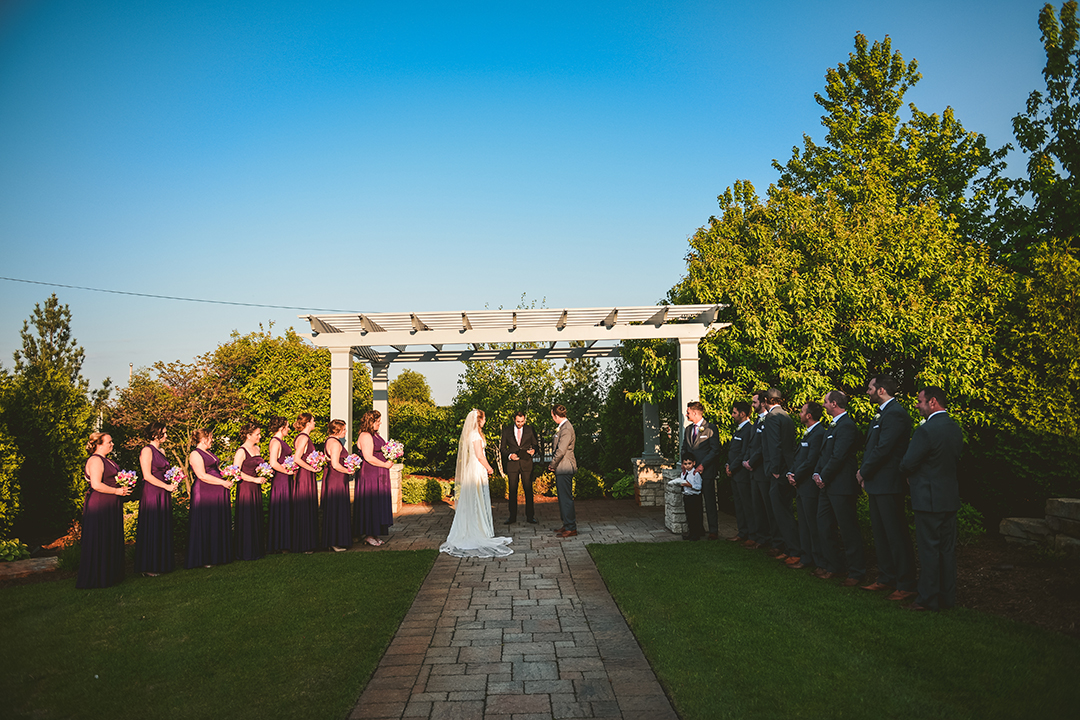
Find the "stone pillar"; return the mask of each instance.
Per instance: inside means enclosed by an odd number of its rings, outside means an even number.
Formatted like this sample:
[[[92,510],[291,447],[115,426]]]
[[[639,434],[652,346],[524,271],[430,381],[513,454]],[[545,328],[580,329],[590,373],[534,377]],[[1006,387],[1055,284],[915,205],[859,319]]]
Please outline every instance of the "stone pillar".
[[[683,499],[683,488],[680,484],[674,485],[668,483],[681,477],[681,472],[678,468],[666,469],[662,472],[662,479],[664,490],[665,526],[670,532],[681,535],[689,532],[689,526],[686,520]]]
[[[635,478],[635,498],[640,506],[659,507],[664,505],[665,480],[663,476],[664,470],[671,470],[675,468],[675,464],[659,455],[654,458],[632,458],[631,463],[631,471]]]
[[[402,503],[402,484],[404,463],[395,463],[390,471],[392,502],[392,509],[394,516],[399,513]]]
[[[384,440],[389,440],[388,429],[389,413],[388,394],[388,377],[389,363],[372,363],[373,409],[381,413],[379,433]]]
[[[689,402],[700,399],[698,359],[698,346],[699,340],[695,338],[686,339],[680,338],[678,342],[679,384],[678,395],[679,439],[680,443],[687,423],[685,416],[686,407]]]
[[[330,413],[332,419],[342,419],[346,424],[346,439],[352,443],[352,430],[351,426],[352,414],[352,356],[350,348],[330,348],[331,364]]]
[[[654,404],[645,401],[642,405],[644,446],[642,452],[642,459],[658,459],[662,457],[660,451],[660,423],[658,407]]]

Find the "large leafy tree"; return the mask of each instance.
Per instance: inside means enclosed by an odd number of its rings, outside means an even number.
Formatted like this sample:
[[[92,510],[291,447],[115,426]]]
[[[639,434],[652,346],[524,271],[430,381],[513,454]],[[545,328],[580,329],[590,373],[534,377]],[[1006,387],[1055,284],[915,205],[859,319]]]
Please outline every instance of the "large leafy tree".
[[[5,423],[0,417],[0,539],[9,538],[20,509],[20,494],[18,480],[18,473],[23,460],[18,453],[15,440],[8,431]],[[0,367],[0,408],[6,407],[13,382],[11,375],[2,367]]]
[[[900,118],[906,94],[921,78],[916,60],[906,62],[898,51],[893,51],[890,38],[870,43],[862,33],[855,35],[855,51],[849,55],[849,61],[827,71],[825,94],[815,93],[816,102],[826,111],[821,120],[828,133],[821,145],[805,134],[802,148],[794,147],[791,158],[783,165],[774,159],[773,166],[781,172],[780,185],[805,195],[832,193],[847,207],[880,199],[883,194],[899,207],[934,202],[942,214],[955,220],[962,236],[984,241],[994,237],[986,215],[1008,185],[999,175],[1009,146],[990,150],[983,135],[965,130],[949,106],[939,115],[925,113],[909,102],[910,119]]]
[[[91,395],[86,381],[81,375],[83,351],[71,333],[71,310],[52,294],[43,305],[37,303],[29,320],[25,321],[21,333],[22,349],[14,353],[15,371],[4,398],[3,420],[23,461],[17,475],[21,510],[14,529],[33,540],[43,539],[66,528],[80,506],[83,488],[82,468],[85,455],[84,446],[100,409],[109,393],[109,381]]]

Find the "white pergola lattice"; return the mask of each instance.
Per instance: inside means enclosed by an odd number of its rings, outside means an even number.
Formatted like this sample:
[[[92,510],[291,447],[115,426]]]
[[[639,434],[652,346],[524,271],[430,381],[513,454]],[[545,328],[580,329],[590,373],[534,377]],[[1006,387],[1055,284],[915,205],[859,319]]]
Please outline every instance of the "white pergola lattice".
[[[621,353],[621,341],[636,339],[669,339],[679,343],[679,406],[698,398],[698,342],[711,331],[730,325],[717,322],[721,305],[677,305],[616,308],[592,308],[338,314],[299,316],[310,323],[312,342],[331,351],[331,416],[351,421],[352,356],[370,362],[373,382],[373,405],[382,415],[382,436],[388,436],[388,372],[392,362],[462,361],[516,359],[550,359],[616,357]],[[646,436],[650,433],[650,419],[646,411]]]

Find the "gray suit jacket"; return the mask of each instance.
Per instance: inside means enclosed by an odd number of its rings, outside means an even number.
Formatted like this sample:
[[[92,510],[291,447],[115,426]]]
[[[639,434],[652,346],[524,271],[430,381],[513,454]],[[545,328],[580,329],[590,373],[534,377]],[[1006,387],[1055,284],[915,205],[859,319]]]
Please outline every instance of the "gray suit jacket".
[[[898,471],[898,467],[906,452],[912,423],[910,415],[897,400],[892,399],[880,413],[880,417],[872,422],[868,433],[860,472],[863,478],[865,490],[869,494],[902,494],[906,492],[906,486]]]
[[[916,428],[899,468],[899,474],[909,479],[913,511],[927,512],[954,512],[960,508],[957,475],[957,466],[963,450],[963,434],[958,424],[943,411]]]
[[[572,424],[567,420],[560,425],[555,434],[553,442],[553,457],[551,466],[556,474],[574,474],[578,468],[574,452],[576,437]]]
[[[705,421],[702,429],[698,434],[696,442],[691,441],[693,425],[688,425],[684,430],[684,435],[680,455],[688,454],[694,457],[695,463],[703,467],[702,478],[707,479],[714,478],[717,473],[717,466],[719,461],[720,449],[717,430],[713,424]]]

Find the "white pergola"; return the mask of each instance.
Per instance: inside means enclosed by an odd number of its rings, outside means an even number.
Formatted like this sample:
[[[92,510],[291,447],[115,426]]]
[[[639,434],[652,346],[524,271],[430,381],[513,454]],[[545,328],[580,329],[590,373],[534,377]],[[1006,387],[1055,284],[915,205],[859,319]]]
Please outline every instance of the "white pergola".
[[[373,387],[373,407],[381,413],[381,435],[387,438],[389,366],[395,362],[472,361],[515,359],[549,359],[618,357],[622,341],[634,339],[664,339],[678,342],[680,408],[699,397],[698,344],[710,331],[730,325],[716,322],[722,305],[675,305],[641,307],[417,312],[301,315],[310,323],[312,342],[331,351],[331,416],[351,423],[352,357],[370,363]],[[646,455],[652,449],[659,429],[654,409],[645,408]],[[352,439],[351,425],[347,432]]]

